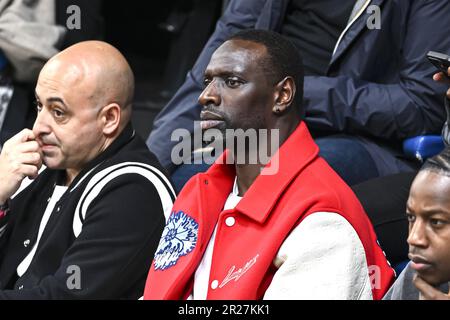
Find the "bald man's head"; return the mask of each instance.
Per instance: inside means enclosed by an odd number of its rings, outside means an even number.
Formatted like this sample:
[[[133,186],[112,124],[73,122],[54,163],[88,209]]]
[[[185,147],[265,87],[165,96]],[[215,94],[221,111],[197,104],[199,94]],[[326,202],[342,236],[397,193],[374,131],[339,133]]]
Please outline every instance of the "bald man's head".
[[[131,115],[131,105],[133,100],[134,90],[134,75],[128,63],[125,58],[116,48],[109,44],[101,41],[84,41],[76,44],[62,51],[50,59],[46,64],[41,71],[40,78],[57,73],[63,82],[68,86],[81,89],[77,94],[85,94],[93,103],[99,107],[110,103],[117,103],[124,112],[122,122],[128,122]]]
[[[104,151],[120,134],[130,120],[134,88],[134,77],[129,65],[120,52],[109,44],[98,41],[89,41],[75,44],[51,58],[41,70],[36,87],[36,97],[38,109],[37,117],[33,127],[33,131],[39,144],[42,148],[43,161],[50,169],[66,169],[70,181],[83,169],[85,165]]]

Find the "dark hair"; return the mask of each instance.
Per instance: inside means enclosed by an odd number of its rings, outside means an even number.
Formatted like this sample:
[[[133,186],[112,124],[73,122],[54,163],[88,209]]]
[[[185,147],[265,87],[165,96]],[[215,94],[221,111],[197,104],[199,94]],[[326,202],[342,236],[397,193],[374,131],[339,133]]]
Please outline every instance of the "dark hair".
[[[421,171],[425,170],[434,172],[438,174],[448,176],[450,177],[450,147],[446,147],[442,152],[435,156],[426,160],[426,161],[420,170]]]
[[[282,80],[287,76],[291,76],[294,80],[296,87],[296,92],[293,103],[294,107],[296,107],[301,118],[304,116],[303,99],[303,84],[304,72],[302,58],[296,47],[288,40],[278,33],[272,31],[253,29],[239,31],[227,40],[242,40],[249,41],[261,44],[265,46],[267,50],[267,59],[264,59],[261,63],[267,75],[272,78],[273,82],[276,83]]]

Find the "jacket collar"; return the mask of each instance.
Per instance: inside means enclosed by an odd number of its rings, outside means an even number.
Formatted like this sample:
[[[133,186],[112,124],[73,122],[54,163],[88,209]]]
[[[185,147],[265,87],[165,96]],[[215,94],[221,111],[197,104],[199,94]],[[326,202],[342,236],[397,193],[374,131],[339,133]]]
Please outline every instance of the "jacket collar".
[[[338,40],[330,62],[328,70],[330,70],[331,66],[337,61],[350,46],[360,33],[364,31],[367,26],[367,18],[369,17],[365,10],[371,5],[375,5],[381,7],[386,0],[356,0],[351,14],[346,27]],[[283,23],[287,8],[290,0],[267,0],[264,5],[264,9],[261,11],[261,15],[258,19],[255,25],[255,29],[274,30],[280,30]]]
[[[329,66],[330,66],[336,62],[350,46],[358,36],[362,32],[367,28],[367,18],[370,16],[365,12],[369,6],[374,5],[381,7],[385,0],[358,0],[356,2],[347,25],[337,42],[336,47],[333,53]]]
[[[319,149],[313,140],[304,122],[301,122],[296,129],[282,145],[256,179],[244,196],[235,209],[252,219],[260,223],[264,222],[277,202],[291,182],[299,173],[305,167],[318,156]],[[229,156],[229,149],[218,158],[216,162],[206,173],[217,187],[216,190],[219,193],[229,192],[232,186],[236,174],[234,164],[226,164],[226,160]],[[273,175],[272,172],[278,164],[278,169]]]

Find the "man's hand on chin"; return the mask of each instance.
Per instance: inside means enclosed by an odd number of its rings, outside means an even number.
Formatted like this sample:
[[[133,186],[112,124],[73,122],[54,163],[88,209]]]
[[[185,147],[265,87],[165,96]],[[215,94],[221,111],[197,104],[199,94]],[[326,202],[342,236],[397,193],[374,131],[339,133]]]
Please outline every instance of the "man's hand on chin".
[[[413,282],[416,287],[419,290],[420,294],[419,299],[422,300],[450,300],[450,290],[448,293],[444,293],[432,286],[420,277],[421,276],[416,275],[413,280]]]
[[[37,177],[38,172],[42,165],[42,154],[38,143],[35,139],[34,132],[28,129],[24,129],[6,142],[5,143],[0,155],[0,204],[4,204],[19,188],[23,179],[27,177],[33,179]]]

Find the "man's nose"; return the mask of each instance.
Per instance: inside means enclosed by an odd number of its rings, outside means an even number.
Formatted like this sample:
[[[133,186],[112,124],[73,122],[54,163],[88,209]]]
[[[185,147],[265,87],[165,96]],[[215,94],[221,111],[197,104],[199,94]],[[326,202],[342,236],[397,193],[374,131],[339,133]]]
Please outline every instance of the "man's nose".
[[[33,131],[36,136],[38,136],[42,134],[46,134],[50,133],[49,118],[48,120],[49,114],[43,109],[37,113],[37,116],[33,126]]]
[[[215,80],[212,80],[203,91],[200,95],[198,99],[199,105],[200,103],[203,107],[204,106],[212,104],[216,106],[220,105],[221,101],[221,98],[219,93],[217,87]]]
[[[424,222],[420,220],[416,220],[410,227],[409,233],[407,241],[410,246],[421,247],[423,248],[428,246],[428,240],[426,232],[426,227],[425,222]]]

